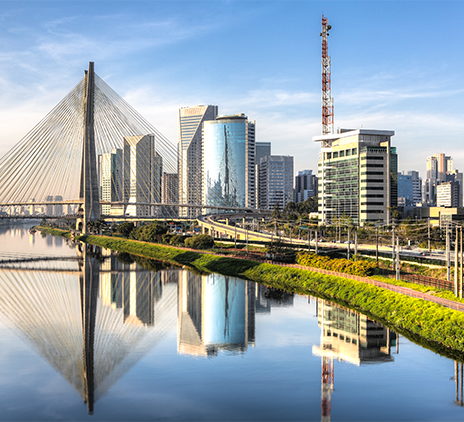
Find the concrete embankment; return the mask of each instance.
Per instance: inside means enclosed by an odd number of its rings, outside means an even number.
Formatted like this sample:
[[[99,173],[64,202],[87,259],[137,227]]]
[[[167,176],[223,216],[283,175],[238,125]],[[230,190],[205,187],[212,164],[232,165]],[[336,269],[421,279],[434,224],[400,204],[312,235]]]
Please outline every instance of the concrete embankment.
[[[386,325],[417,343],[456,360],[464,361],[464,313],[444,306],[444,303],[435,303],[437,298],[431,295],[419,294],[411,289],[401,288],[377,281],[373,279],[334,273],[324,270],[308,269],[292,265],[284,266],[216,255],[197,251],[112,237],[84,235],[79,237],[81,241],[106,248],[181,265],[194,267],[202,271],[215,272],[231,276],[241,277],[296,293],[316,295],[360,311]],[[40,229],[51,234],[68,236],[65,232],[52,229]]]

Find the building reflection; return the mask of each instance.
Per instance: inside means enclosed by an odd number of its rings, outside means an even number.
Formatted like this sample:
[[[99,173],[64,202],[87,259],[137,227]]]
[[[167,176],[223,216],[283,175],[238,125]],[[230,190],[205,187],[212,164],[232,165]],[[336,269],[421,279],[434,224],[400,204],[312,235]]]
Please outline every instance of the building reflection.
[[[359,366],[369,364],[392,362],[391,347],[396,344],[396,333],[379,323],[370,319],[364,315],[336,304],[317,298],[317,310],[318,324],[321,329],[321,340],[320,345],[314,345],[312,349],[313,354],[321,357],[321,411],[322,421],[330,421],[331,403],[331,396],[334,384],[334,360],[342,361]]]
[[[232,353],[242,353],[246,351],[249,345],[254,345],[255,337],[255,311],[256,295],[254,283],[234,278],[216,274],[200,275],[185,271],[181,275],[179,282],[178,315],[178,353],[199,356],[206,356],[211,357],[217,355],[219,351],[226,351]]]

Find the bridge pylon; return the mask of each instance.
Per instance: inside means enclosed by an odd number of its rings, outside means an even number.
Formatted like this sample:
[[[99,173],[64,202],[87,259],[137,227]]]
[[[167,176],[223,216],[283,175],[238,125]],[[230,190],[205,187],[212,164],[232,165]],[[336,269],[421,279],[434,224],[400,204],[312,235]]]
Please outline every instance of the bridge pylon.
[[[94,103],[95,83],[94,62],[89,62],[89,67],[85,74],[84,116],[84,127],[83,144],[81,165],[80,186],[79,198],[82,199],[82,217],[76,220],[76,228],[87,234],[87,225],[89,221],[99,219],[101,215],[96,158],[94,121]]]

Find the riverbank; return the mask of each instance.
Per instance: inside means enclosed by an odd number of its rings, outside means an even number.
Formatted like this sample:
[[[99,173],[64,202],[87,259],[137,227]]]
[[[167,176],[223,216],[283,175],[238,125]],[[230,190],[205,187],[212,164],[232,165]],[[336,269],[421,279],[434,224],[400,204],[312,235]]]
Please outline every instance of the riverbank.
[[[77,239],[86,243],[176,264],[189,266],[205,272],[214,272],[248,279],[274,287],[301,294],[312,294],[357,310],[388,326],[423,346],[453,359],[464,361],[464,313],[448,309],[438,304],[396,293],[380,287],[343,277],[323,274],[313,271],[215,255],[197,251],[112,237],[83,235]],[[43,232],[70,238],[70,233],[62,230],[46,228],[39,228]]]

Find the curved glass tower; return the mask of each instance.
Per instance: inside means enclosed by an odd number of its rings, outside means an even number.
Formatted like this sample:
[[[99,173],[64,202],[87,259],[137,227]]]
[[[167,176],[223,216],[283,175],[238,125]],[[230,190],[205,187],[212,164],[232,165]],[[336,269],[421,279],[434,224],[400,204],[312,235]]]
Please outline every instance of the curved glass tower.
[[[203,127],[203,140],[202,144],[203,156],[203,178],[202,182],[203,202],[206,205],[228,206],[235,207],[255,207],[255,121],[249,122],[247,116],[243,114],[229,116],[221,116],[212,121],[205,121]]]

